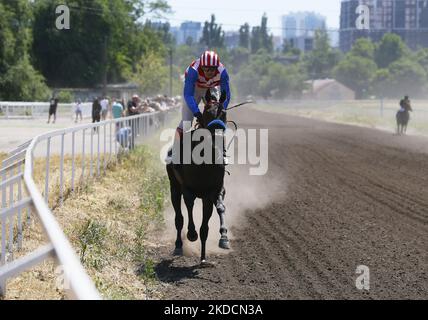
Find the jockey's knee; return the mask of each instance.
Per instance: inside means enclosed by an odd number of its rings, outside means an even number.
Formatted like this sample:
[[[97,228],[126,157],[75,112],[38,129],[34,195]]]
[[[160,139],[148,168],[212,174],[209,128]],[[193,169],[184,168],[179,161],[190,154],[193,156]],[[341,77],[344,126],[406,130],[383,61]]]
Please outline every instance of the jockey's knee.
[[[175,139],[178,140],[182,140],[183,136],[183,128],[177,127],[175,135]]]

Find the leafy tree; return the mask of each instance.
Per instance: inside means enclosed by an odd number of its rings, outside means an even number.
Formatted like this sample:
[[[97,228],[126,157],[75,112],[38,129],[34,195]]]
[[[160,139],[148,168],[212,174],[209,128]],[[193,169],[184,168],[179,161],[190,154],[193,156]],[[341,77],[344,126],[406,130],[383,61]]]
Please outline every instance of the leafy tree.
[[[364,98],[370,92],[372,80],[376,77],[377,66],[374,59],[375,46],[370,39],[360,38],[354,44],[350,52],[346,55],[344,60],[340,61],[333,71],[334,77],[338,80],[343,83],[356,92],[356,98]]]
[[[391,64],[396,61],[402,58],[408,54],[409,50],[401,38],[401,37],[395,34],[388,33],[384,35],[377,48],[375,52],[375,60],[379,68],[387,68]]]
[[[365,58],[372,60],[374,60],[375,49],[375,45],[370,39],[366,38],[358,38],[353,45],[351,50],[350,53],[354,56]]]
[[[394,98],[399,98],[406,94],[413,96],[420,96],[427,90],[426,81],[427,73],[418,63],[409,59],[403,58],[391,64],[388,69],[379,69],[374,76],[373,87],[379,96]]]
[[[248,23],[246,23],[240,27],[239,32],[239,45],[240,47],[248,49],[250,46],[250,27]]]
[[[205,45],[209,48],[214,48],[212,47],[220,48],[224,47],[224,33],[222,30],[221,26],[218,25],[215,21],[215,15],[211,15],[211,20],[210,22],[206,21],[203,29],[202,38],[200,39],[200,43]]]
[[[45,100],[48,96],[48,89],[45,84],[44,79],[32,66],[29,56],[29,49],[31,45],[31,20],[32,16],[31,7],[27,0],[3,0],[0,4],[0,99],[13,101],[20,100],[30,101],[31,100]]]
[[[195,58],[199,52],[195,52],[195,50],[191,47],[186,45],[182,45],[175,48],[173,58],[173,64],[177,66],[178,66],[182,73],[184,75],[184,71],[190,64]]]
[[[24,55],[24,58],[9,68],[5,74],[0,78],[0,90],[1,94],[0,98],[4,100],[15,101],[44,101],[49,98],[50,92],[44,81],[43,76],[36,71],[34,69],[30,63],[27,55]]]
[[[243,97],[249,95],[256,95],[260,94],[259,83],[262,77],[267,74],[268,66],[272,61],[272,57],[268,54],[266,50],[260,49],[256,54],[252,55],[248,63],[237,73],[236,78],[232,76],[232,80],[236,80],[236,87],[239,95]]]
[[[260,81],[259,91],[263,97],[267,98],[272,97],[278,99],[280,99],[292,96],[299,97],[304,89],[304,76],[300,71],[298,65],[285,66],[278,63],[273,62],[268,65],[267,72]]]
[[[282,51],[282,53],[288,56],[299,56],[301,55],[301,51],[299,48],[295,48],[290,41],[286,40],[284,40]]]
[[[427,73],[428,73],[428,48],[425,48],[418,51],[415,56],[415,60],[422,66]]]
[[[241,47],[238,47],[231,50],[230,53],[229,61],[227,61],[228,69],[232,71],[233,72],[237,72],[242,68],[246,68],[248,65],[250,58],[250,53],[249,49]]]
[[[262,49],[261,34],[261,29],[258,25],[257,27],[253,27],[251,33],[251,41],[250,39],[251,45],[251,51],[253,54]]]
[[[336,79],[346,85],[350,88],[356,92],[356,98],[364,98],[364,93],[369,91],[371,82],[375,74],[377,67],[373,60],[363,57],[354,55],[352,52],[347,55],[345,59],[340,62],[334,69],[333,73]]]
[[[391,90],[390,81],[390,77],[391,77],[388,69],[378,69],[375,73],[373,78],[372,85],[373,90],[376,95],[381,98],[388,97],[393,90]]]
[[[141,93],[150,95],[160,93],[162,89],[164,89],[168,81],[169,75],[168,68],[161,57],[157,53],[153,52],[148,52],[138,61],[136,72],[132,76],[132,80],[138,84]]]
[[[312,79],[319,79],[331,77],[333,68],[337,65],[340,60],[341,56],[339,51],[332,49],[330,45],[329,37],[326,31],[322,30],[318,30],[315,32],[314,45],[314,49],[305,56],[305,63],[308,73]]]
[[[261,26],[260,28],[260,32],[262,48],[264,48],[267,52],[272,53],[273,51],[273,35],[269,35],[268,33],[267,24],[268,19],[265,13],[262,18]]]
[[[2,0],[0,3],[0,39],[1,43],[0,50],[0,73],[2,74],[6,71],[8,67],[14,65],[26,55],[28,54],[28,51],[31,44],[31,22],[32,14],[30,5],[27,0]]]
[[[165,1],[109,0],[72,0],[67,3],[71,11],[71,30],[57,30],[55,26],[56,15],[55,7],[64,2],[60,0],[36,0],[34,9],[35,17],[33,32],[34,43],[33,50],[36,65],[46,77],[50,85],[57,86],[94,86],[102,81],[104,73],[107,72],[107,79],[112,82],[124,80],[129,73],[135,70],[137,62],[144,53],[156,48],[160,53],[164,55],[162,39],[157,32],[148,26],[141,25],[139,21],[144,14],[166,10]]]
[[[251,38],[251,49],[252,53],[257,53],[260,49],[264,49],[265,50],[269,53],[273,53],[273,36],[268,34],[267,23],[268,18],[267,17],[265,13],[262,18],[261,25],[256,27],[252,27]]]
[[[426,85],[427,74],[425,70],[416,62],[409,59],[403,58],[392,63],[389,67],[391,92],[391,96],[399,97],[405,94],[416,96],[420,95],[423,91]]]

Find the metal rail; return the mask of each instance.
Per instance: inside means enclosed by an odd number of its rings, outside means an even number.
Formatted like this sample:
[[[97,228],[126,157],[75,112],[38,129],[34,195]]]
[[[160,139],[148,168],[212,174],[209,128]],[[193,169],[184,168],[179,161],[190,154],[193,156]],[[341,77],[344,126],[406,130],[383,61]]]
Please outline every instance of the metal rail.
[[[57,264],[61,266],[67,285],[62,288],[69,298],[89,300],[101,299],[100,295],[84,268],[52,212],[49,204],[61,205],[67,190],[74,193],[76,186],[86,184],[91,178],[99,176],[107,170],[109,164],[116,161],[118,155],[132,150],[138,144],[144,143],[144,138],[153,133],[171,117],[176,109],[165,112],[150,113],[58,130],[42,134],[23,144],[10,153],[8,158],[2,161],[0,172],[1,207],[0,212],[1,239],[0,244],[0,295],[5,295],[7,280],[14,277],[49,258],[54,258]],[[23,232],[31,232],[31,214],[38,218],[48,239],[48,243],[25,255],[15,259],[14,255],[24,249]],[[34,155],[41,147],[45,159],[43,170],[40,166],[40,159]],[[51,162],[52,157],[59,155],[59,168],[54,168]],[[35,181],[34,173],[39,174],[45,172],[44,181]],[[59,190],[58,195],[50,193],[51,189]]]

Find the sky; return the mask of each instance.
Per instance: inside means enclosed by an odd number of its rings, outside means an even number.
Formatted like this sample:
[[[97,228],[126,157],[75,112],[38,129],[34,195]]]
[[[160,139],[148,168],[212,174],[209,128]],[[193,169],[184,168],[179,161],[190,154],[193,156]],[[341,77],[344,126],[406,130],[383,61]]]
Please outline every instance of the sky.
[[[247,22],[252,26],[259,25],[263,14],[266,13],[268,17],[268,26],[274,35],[281,35],[281,24],[280,17],[291,12],[302,11],[313,11],[327,17],[327,27],[330,29],[339,29],[340,4],[340,0],[265,0],[261,1],[237,0],[219,0],[211,1],[189,0],[167,0],[172,9],[173,13],[165,16],[167,17],[172,26],[177,26],[187,20],[198,21],[203,22],[210,19],[211,13],[215,14],[217,22],[222,24],[224,30],[238,30],[239,26]]]

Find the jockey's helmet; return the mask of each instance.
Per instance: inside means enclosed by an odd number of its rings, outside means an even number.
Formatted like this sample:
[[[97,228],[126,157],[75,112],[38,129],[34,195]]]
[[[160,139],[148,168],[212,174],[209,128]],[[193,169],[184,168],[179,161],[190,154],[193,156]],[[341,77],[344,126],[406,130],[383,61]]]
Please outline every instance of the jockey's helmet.
[[[220,59],[218,55],[218,54],[213,51],[206,51],[201,55],[200,59],[200,63],[201,67],[218,67],[220,64]]]

